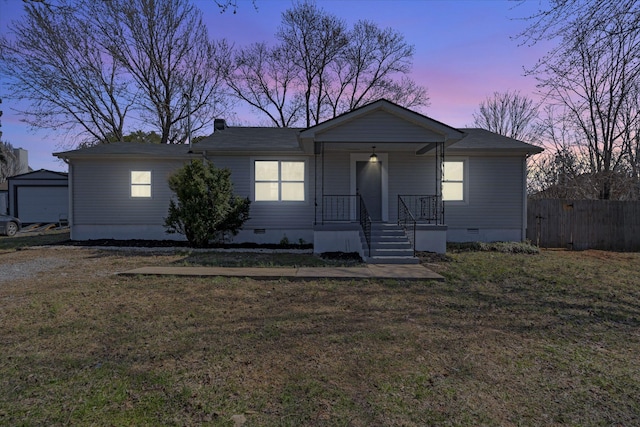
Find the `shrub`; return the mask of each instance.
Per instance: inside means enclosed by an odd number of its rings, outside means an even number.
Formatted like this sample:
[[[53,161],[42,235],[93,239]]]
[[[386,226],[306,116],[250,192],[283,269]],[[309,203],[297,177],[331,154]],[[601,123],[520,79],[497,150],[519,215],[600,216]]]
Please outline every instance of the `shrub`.
[[[207,247],[211,241],[220,241],[228,234],[236,235],[244,223],[249,217],[250,202],[248,198],[244,198],[234,195],[229,170],[216,168],[213,163],[195,160],[180,169],[168,179],[170,189],[176,194],[177,200],[171,200],[165,224],[168,233],[179,233],[184,234],[191,245],[195,247]]]
[[[467,242],[465,243],[447,243],[447,250],[451,252],[476,252],[474,251],[485,252],[518,253],[527,254],[538,254],[540,249],[527,242],[494,242],[490,243],[480,242]]]

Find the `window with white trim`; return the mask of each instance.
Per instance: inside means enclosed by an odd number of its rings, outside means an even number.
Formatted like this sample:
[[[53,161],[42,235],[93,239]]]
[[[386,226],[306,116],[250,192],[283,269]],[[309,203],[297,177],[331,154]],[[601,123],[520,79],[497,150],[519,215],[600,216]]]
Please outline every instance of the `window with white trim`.
[[[258,160],[254,161],[255,183],[255,201],[305,201],[305,161]]]
[[[465,201],[464,181],[465,163],[463,160],[457,161],[445,161],[443,167],[444,166],[442,188],[442,201]]]
[[[131,190],[130,194],[132,198],[151,198],[151,171],[131,171]]]

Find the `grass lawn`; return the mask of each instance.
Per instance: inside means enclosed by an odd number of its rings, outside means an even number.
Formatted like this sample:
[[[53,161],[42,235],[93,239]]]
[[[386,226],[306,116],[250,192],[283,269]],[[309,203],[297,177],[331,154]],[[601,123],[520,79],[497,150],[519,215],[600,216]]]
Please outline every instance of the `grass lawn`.
[[[0,282],[0,425],[198,425],[245,426],[520,425],[638,425],[640,411],[640,253],[542,251],[537,255],[472,252],[452,253],[427,265],[446,277],[446,282],[261,280],[224,278],[131,277],[108,274],[134,266],[197,262],[185,255],[140,255],[77,249],[59,253],[53,250],[6,251],[0,254],[0,268],[38,257],[69,256],[69,265],[13,282]],[[206,263],[216,265],[215,255],[207,255]]]

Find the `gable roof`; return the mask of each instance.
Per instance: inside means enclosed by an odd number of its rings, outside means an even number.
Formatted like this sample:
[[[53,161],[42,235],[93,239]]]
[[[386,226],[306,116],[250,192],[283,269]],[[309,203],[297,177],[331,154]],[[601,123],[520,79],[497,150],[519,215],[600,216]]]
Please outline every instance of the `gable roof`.
[[[39,170],[33,171],[9,177],[7,180],[23,179],[30,180],[28,179],[35,180],[49,179],[58,180],[68,180],[68,173],[64,172],[53,171],[45,169],[41,169]]]
[[[370,114],[376,111],[383,111],[402,119],[407,122],[417,125],[436,133],[445,136],[447,140],[459,139],[463,137],[463,132],[457,129],[414,111],[408,109],[385,99],[378,100],[340,115],[324,122],[308,128],[301,132],[301,138],[307,138],[326,131]]]
[[[480,128],[464,128],[463,130],[467,136],[451,145],[446,152],[469,151],[515,152],[514,153],[536,154],[545,150],[541,147],[526,143],[516,139],[505,136]]]
[[[205,138],[193,146],[193,152],[215,151],[216,153],[225,152],[235,153],[280,152],[303,152],[298,139],[301,128],[255,127],[226,127],[222,130],[217,130],[211,135]]]

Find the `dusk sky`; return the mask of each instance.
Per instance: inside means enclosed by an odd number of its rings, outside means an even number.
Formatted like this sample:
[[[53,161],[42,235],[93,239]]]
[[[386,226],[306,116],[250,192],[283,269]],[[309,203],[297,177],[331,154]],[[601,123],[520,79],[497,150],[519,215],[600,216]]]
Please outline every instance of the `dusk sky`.
[[[497,91],[520,90],[522,94],[534,97],[535,81],[534,77],[525,77],[523,67],[530,68],[547,51],[541,44],[533,47],[522,46],[514,37],[527,26],[527,22],[519,19],[533,14],[540,6],[540,0],[528,0],[524,4],[514,1],[493,0],[317,0],[319,6],[345,20],[349,26],[359,19],[367,19],[383,27],[391,27],[401,32],[407,42],[415,46],[414,64],[412,78],[428,89],[431,105],[420,112],[454,127],[472,126],[473,112],[477,110],[480,102]],[[288,0],[256,0],[257,11],[249,0],[238,0],[239,6],[236,14],[229,12],[221,14],[213,0],[193,0],[203,12],[212,38],[225,38],[236,45],[243,46],[259,41],[271,42],[280,22],[281,13],[293,4]],[[3,99],[2,131],[4,140],[29,151],[29,164],[35,171],[41,168],[66,172],[66,165],[50,154],[65,149],[64,138],[47,131],[33,132],[12,109],[12,101],[6,98],[8,77],[0,74],[0,95]],[[23,0],[0,0],[0,31],[5,34],[10,21],[22,16]],[[237,111],[244,124],[257,124],[250,114]]]

